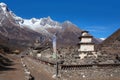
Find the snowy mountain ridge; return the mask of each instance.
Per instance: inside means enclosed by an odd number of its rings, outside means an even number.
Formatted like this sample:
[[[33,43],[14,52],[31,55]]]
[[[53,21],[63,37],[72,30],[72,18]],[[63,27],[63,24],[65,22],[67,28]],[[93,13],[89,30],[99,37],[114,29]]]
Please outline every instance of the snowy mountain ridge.
[[[47,18],[42,18],[38,19],[34,18],[28,19],[24,19],[20,17],[15,15],[12,11],[8,9],[7,5],[4,3],[0,3],[0,7],[4,13],[5,16],[8,17],[10,16],[8,15],[12,16],[12,17],[15,21],[15,22],[18,26],[19,24],[21,28],[27,27],[28,28],[40,33],[48,34],[50,33],[46,30],[50,28],[59,29],[61,30],[62,29],[63,31],[64,27],[63,26],[64,24],[73,25],[70,21],[66,21],[62,23],[60,23],[51,19],[49,15]]]

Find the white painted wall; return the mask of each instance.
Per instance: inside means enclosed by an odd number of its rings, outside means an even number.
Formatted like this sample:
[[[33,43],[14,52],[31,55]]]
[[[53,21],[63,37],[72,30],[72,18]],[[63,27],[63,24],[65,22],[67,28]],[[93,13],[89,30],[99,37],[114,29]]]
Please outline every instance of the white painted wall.
[[[87,43],[91,43],[92,42],[92,38],[83,38],[82,37],[81,42]]]
[[[94,45],[90,44],[91,45],[80,45],[80,49],[77,51],[94,51]]]

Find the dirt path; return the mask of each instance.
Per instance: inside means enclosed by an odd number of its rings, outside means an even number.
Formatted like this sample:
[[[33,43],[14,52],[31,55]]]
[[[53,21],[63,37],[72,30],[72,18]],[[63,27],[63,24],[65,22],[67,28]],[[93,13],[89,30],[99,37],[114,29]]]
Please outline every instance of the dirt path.
[[[12,62],[13,60],[13,65],[9,66],[6,66],[10,68],[11,69],[7,70],[6,69],[2,71],[0,71],[0,80],[26,80],[25,77],[26,76],[25,71],[25,67],[23,65],[21,58],[16,55],[7,55],[7,59],[8,57]],[[34,80],[56,80],[52,78],[53,74],[50,70],[51,70],[50,67],[40,63],[40,62],[37,61],[31,58],[27,57],[26,56],[23,60],[23,61],[27,66],[30,72],[34,78]]]
[[[24,80],[25,78],[25,77],[22,65],[21,64],[20,58],[15,56],[11,56],[10,54],[9,59],[11,59],[13,61],[13,65],[10,66],[6,66],[12,69],[1,71],[0,72],[0,80]]]
[[[29,69],[31,73],[35,78],[35,80],[55,80],[52,78],[53,74],[52,74],[48,71],[46,70],[44,65],[38,62],[33,59],[26,57],[25,56],[24,61],[25,63]]]

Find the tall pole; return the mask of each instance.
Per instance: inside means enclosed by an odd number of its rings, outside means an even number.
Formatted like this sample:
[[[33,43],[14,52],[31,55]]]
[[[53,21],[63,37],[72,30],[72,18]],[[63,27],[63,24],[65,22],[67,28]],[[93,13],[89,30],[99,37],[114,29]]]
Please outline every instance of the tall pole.
[[[55,65],[56,71],[56,73],[55,74],[57,78],[58,74],[58,67],[57,56],[56,43],[56,32],[53,37],[53,57],[56,61],[56,67]]]
[[[56,34],[54,34],[53,37],[53,57],[55,60],[57,56],[56,53]]]

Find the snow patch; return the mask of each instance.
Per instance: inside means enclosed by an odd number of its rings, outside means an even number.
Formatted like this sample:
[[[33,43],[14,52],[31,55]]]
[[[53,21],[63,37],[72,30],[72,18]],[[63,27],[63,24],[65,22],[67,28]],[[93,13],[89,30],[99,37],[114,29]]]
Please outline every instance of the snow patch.
[[[5,3],[1,2],[0,5],[2,7],[7,7],[7,5]]]
[[[29,26],[29,28],[34,30],[38,29],[42,29],[53,28],[60,28],[61,30],[62,27],[60,23],[52,20],[50,17],[46,17],[48,18],[42,18],[38,19],[34,18],[30,19],[23,19],[24,21],[22,24],[22,25],[27,26]]]
[[[100,38],[101,40],[105,40],[107,38]]]
[[[1,2],[0,5],[5,15],[8,16],[7,13],[7,5],[5,3]]]

